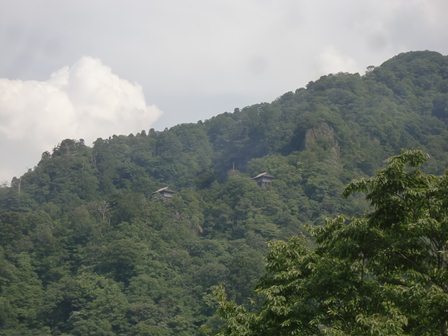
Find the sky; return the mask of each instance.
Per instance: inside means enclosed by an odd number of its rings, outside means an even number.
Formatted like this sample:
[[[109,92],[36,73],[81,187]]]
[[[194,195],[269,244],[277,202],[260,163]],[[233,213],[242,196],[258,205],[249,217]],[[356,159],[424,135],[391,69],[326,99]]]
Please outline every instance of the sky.
[[[160,130],[177,124],[207,119],[220,113],[260,102],[270,102],[284,93],[301,87],[325,74],[343,71],[364,73],[367,66],[380,64],[398,53],[414,50],[433,50],[448,55],[448,0],[150,0],[80,0],[72,1],[50,0],[0,0],[0,156],[0,182],[8,182],[36,165],[44,151],[50,151],[65,138],[84,139],[88,145],[99,137],[106,138],[114,134],[130,134],[153,128]]]

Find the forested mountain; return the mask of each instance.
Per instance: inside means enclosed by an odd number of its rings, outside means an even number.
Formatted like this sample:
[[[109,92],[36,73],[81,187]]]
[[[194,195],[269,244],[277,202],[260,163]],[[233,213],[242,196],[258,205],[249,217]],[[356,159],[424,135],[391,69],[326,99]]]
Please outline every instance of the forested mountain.
[[[268,240],[285,239],[297,234],[309,237],[305,225],[320,225],[324,218],[341,213],[358,215],[368,208],[362,197],[342,198],[343,187],[355,177],[372,176],[388,156],[398,154],[402,148],[421,148],[432,156],[424,168],[429,173],[443,173],[448,163],[448,57],[432,51],[401,53],[377,68],[369,67],[365,75],[342,73],[327,75],[294,92],[288,92],[271,103],[262,103],[219,115],[203,122],[179,125],[163,131],[145,130],[133,135],[98,139],[91,148],[81,140],[63,140],[51,153],[45,152],[36,167],[0,190],[0,335],[205,335],[219,325],[206,296],[213,285],[224,284],[233,300],[245,304],[263,270]],[[268,187],[260,187],[251,177],[266,171],[275,178]],[[167,186],[176,193],[167,200],[154,191]]]
[[[239,305],[227,299],[225,289],[221,286],[214,287],[212,299],[217,303],[217,311],[223,322],[216,336],[288,336],[292,335],[347,336],[371,335],[384,336],[448,336],[448,226],[448,173],[440,176],[424,173],[420,168],[428,159],[428,155],[420,150],[407,150],[388,159],[385,166],[372,177],[355,180],[346,187],[343,194],[363,193],[370,204],[368,212],[362,215],[351,216],[339,215],[310,230],[313,237],[312,243],[298,234],[285,241],[271,241],[266,263],[266,270],[256,287],[254,303]]]

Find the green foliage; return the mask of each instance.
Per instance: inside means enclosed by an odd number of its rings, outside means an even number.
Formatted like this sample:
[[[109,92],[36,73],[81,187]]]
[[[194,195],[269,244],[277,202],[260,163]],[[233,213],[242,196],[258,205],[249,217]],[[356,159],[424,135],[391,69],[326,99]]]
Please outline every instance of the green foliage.
[[[266,274],[261,280],[257,290],[264,300],[262,307],[252,312],[227,300],[222,288],[215,291],[215,297],[219,304],[218,312],[226,322],[220,335],[236,335],[240,332],[245,335],[440,335],[446,335],[448,331],[448,319],[446,313],[448,305],[448,261],[446,251],[448,247],[447,175],[438,176],[425,174],[419,168],[427,159],[427,155],[420,151],[405,151],[388,160],[387,166],[373,177],[352,182],[344,191],[347,196],[355,192],[363,192],[371,205],[371,211],[364,216],[349,218],[340,216],[328,221],[325,225],[314,230],[315,246],[311,248],[303,237],[296,236],[286,242],[278,241],[271,244],[267,260]]]
[[[204,300],[211,287],[223,283],[231,299],[248,307],[250,293],[265,270],[263,263],[268,241],[286,240],[300,233],[301,238],[272,244],[267,269],[282,272],[282,279],[266,278],[259,292],[278,299],[268,317],[284,318],[291,331],[306,319],[309,333],[342,334],[345,318],[362,334],[379,326],[399,335],[401,326],[417,329],[418,316],[426,326],[440,318],[445,297],[438,285],[417,285],[427,269],[400,266],[406,259],[396,251],[404,250],[404,256],[423,265],[434,264],[435,248],[431,250],[434,256],[417,253],[422,246],[442,246],[444,188],[434,189],[431,195],[424,192],[426,186],[440,181],[403,164],[402,156],[392,159],[390,169],[379,173],[378,178],[352,184],[348,191],[363,190],[371,197],[366,201],[359,195],[341,198],[344,187],[352,178],[373,175],[386,157],[399,153],[401,148],[422,148],[434,158],[425,165],[425,171],[440,174],[448,164],[446,96],[448,89],[448,64],[446,56],[430,52],[401,54],[363,76],[342,73],[325,76],[294,92],[288,92],[271,103],[256,104],[194,124],[185,124],[161,131],[149,130],[133,135],[98,139],[91,148],[81,141],[65,139],[51,152],[45,152],[36,167],[0,189],[0,335],[197,335],[216,330],[220,323]],[[381,211],[366,218],[333,220],[314,239],[304,229],[305,225],[322,225],[326,218],[341,213],[357,217],[368,209],[368,200]],[[394,283],[382,286],[395,272],[407,272],[406,279],[415,283],[411,290],[406,289],[406,299],[416,307],[415,312],[404,311],[399,299],[405,289]],[[263,189],[251,178],[266,170],[276,178]],[[169,201],[152,193],[167,185],[177,193]],[[242,334],[261,317],[251,314],[238,334]],[[394,218],[404,224],[417,219],[414,224],[387,227],[386,222]],[[249,312],[231,304],[227,310],[237,309],[239,316],[234,325]],[[360,284],[360,273],[363,277],[364,300],[354,289]],[[386,263],[384,279],[371,277]],[[434,271],[433,283],[440,284],[445,275]],[[298,270],[305,275],[299,282],[290,283]],[[371,221],[385,217],[380,227],[372,226]],[[437,205],[428,210],[424,195]],[[266,325],[266,333],[277,334],[273,325]],[[364,314],[353,315],[362,305],[368,308]],[[401,243],[392,243],[396,235],[405,238]],[[339,283],[350,283],[346,289],[338,290]],[[420,240],[417,234],[425,234],[429,239]],[[311,290],[305,297],[301,287]]]
[[[128,308],[128,302],[119,285],[110,280],[95,274],[87,273],[82,273],[74,278],[63,278],[58,282],[48,288],[47,293],[45,309],[47,314],[48,322],[56,332],[69,332],[74,335],[112,335],[121,334],[127,331],[128,326],[125,314]]]

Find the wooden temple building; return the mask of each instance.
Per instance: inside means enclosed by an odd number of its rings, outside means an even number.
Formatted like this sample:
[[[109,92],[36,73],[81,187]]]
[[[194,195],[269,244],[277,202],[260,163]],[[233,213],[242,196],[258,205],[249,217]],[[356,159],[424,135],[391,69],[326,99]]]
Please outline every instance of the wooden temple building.
[[[173,197],[175,193],[175,192],[169,189],[167,185],[166,187],[161,188],[152,193],[154,194],[152,195],[158,196],[165,199],[169,199]]]
[[[263,172],[254,177],[252,177],[253,181],[254,179],[260,187],[268,187],[274,178],[273,176],[268,174],[267,172]]]

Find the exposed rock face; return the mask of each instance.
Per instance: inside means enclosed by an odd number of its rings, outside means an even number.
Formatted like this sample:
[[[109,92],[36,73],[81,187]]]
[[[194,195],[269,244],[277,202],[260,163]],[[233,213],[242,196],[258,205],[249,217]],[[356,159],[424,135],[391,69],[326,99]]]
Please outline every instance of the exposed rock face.
[[[305,149],[310,149],[316,146],[318,146],[330,152],[334,158],[339,158],[340,154],[340,148],[337,139],[336,140],[334,129],[326,123],[322,122],[315,127],[307,130],[305,136]]]

